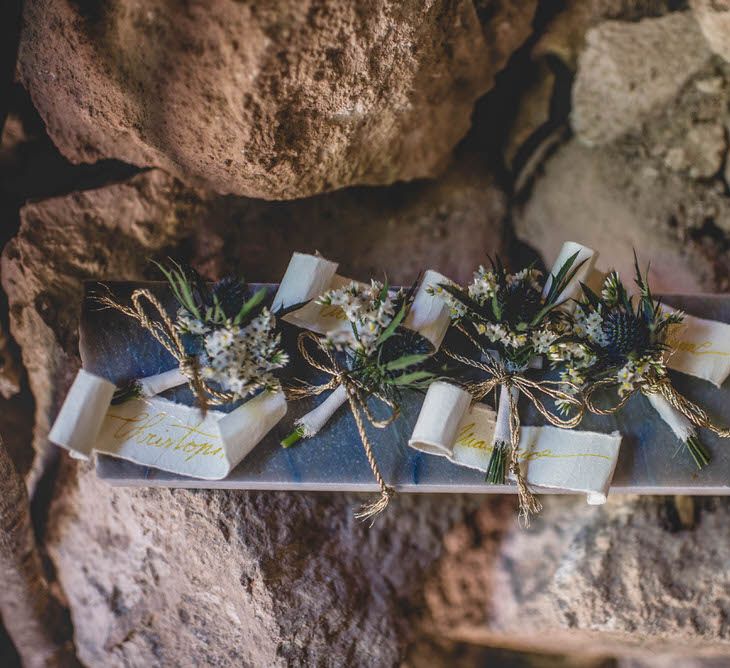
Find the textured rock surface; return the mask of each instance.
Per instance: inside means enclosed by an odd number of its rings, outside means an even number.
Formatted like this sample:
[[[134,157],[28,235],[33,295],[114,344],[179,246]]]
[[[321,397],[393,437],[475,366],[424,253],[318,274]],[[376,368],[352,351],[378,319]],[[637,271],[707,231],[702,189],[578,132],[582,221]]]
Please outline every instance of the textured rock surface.
[[[490,87],[496,70],[518,44],[500,37],[490,58],[473,5],[469,1],[347,3],[287,2],[274,6],[219,1],[209,5],[121,0],[100,6],[35,0],[26,3],[18,70],[58,147],[73,161],[92,161],[111,156],[138,165],[157,165],[187,181],[221,191],[271,199],[290,199],[355,184],[377,184],[434,175],[443,167],[453,146],[468,130],[473,101]]]
[[[397,499],[391,512],[370,531],[352,517],[361,500],[343,495],[212,492],[111,489],[82,467],[77,474],[68,465],[63,494],[54,505],[48,545],[70,601],[80,658],[88,666],[239,665],[396,665],[413,630],[406,615],[419,605],[422,574],[437,556],[442,534],[475,503],[474,498],[412,497]]]
[[[190,222],[191,207],[171,196],[177,187],[172,177],[152,170],[126,183],[27,205],[22,211],[20,232],[4,249],[2,259],[2,283],[9,300],[12,335],[21,347],[23,363],[27,371],[31,390],[36,400],[35,446],[43,450],[51,419],[58,408],[78,364],[78,321],[83,279],[100,277],[141,278],[151,256],[155,255],[177,240]]]
[[[690,5],[706,39],[713,52],[730,62],[730,0],[690,0]]]
[[[586,47],[579,59],[578,71],[573,91],[572,125],[579,138],[587,144],[604,144],[639,126],[650,114],[675,98],[687,80],[703,66],[711,54],[694,17],[689,13],[675,13],[661,18],[644,19],[636,23],[608,21],[587,32]]]
[[[445,551],[425,587],[430,629],[448,637],[491,644],[526,646],[556,651],[612,651],[629,655],[638,649],[688,655],[727,655],[730,651],[730,627],[726,618],[730,604],[728,572],[720,566],[730,558],[724,527],[730,519],[730,504],[725,500],[699,500],[693,527],[682,527],[670,499],[614,499],[599,509],[576,504],[571,498],[548,497],[542,514],[529,531],[516,530],[507,514],[493,504],[484,504],[466,523],[456,525],[444,539]]]
[[[542,252],[548,262],[558,250],[563,238],[573,238],[601,250],[603,266],[614,266],[631,276],[632,248],[636,248],[641,259],[652,260],[652,280],[657,290],[686,292],[727,288],[729,260],[722,238],[730,229],[730,203],[721,172],[727,150],[725,127],[730,121],[730,68],[719,62],[710,62],[702,68],[674,99],[668,102],[646,122],[606,146],[590,149],[574,139],[559,149],[548,159],[529,196],[513,217],[518,236]]]
[[[457,280],[468,279],[474,266],[501,248],[506,201],[490,173],[477,157],[460,155],[439,180],[396,185],[388,188],[356,188],[291,203],[269,203],[230,198],[208,202],[192,243],[194,264],[210,276],[221,276],[231,272],[241,272],[251,280],[279,281],[294,250],[320,253],[340,262],[342,274],[366,280],[385,273],[393,284],[410,284],[424,267],[437,269]]]
[[[59,484],[47,543],[72,612],[81,659],[91,665],[165,665],[187,660],[224,665],[308,665],[329,662],[356,665],[395,665],[413,633],[405,613],[420,603],[420,576],[438,553],[439,536],[476,501],[469,499],[402,500],[384,523],[369,533],[351,517],[357,501],[347,497],[114,490],[98,482],[91,471],[82,468],[77,481],[74,464],[64,459],[65,474]],[[239,270],[258,280],[276,280],[287,265],[292,248],[318,249],[342,261],[343,271],[363,277],[386,270],[392,281],[411,281],[422,266],[434,266],[460,278],[501,245],[505,198],[483,166],[468,156],[460,156],[439,181],[386,188],[360,188],[293,203],[268,203],[232,198],[216,199],[182,189],[160,172],[147,172],[127,182],[29,205],[23,209],[21,231],[4,253],[3,277],[11,305],[11,318],[38,403],[35,432],[41,444],[78,361],[76,330],[82,278],[89,276],[127,278],[143,275],[146,259],[188,235],[180,248],[209,276]]]
[[[658,173],[638,171],[619,154],[588,149],[574,140],[557,152],[546,164],[544,175],[535,183],[532,195],[514,219],[518,236],[533,247],[539,250],[548,264],[557,255],[564,239],[573,239],[600,250],[599,266],[603,268],[615,267],[624,275],[631,276],[633,271],[632,249],[636,248],[641,262],[652,261],[650,277],[655,291],[695,292],[711,288],[715,283],[714,273],[699,250],[691,244],[683,245],[669,222],[682,211],[687,189],[680,176],[660,183]],[[729,206],[718,199],[726,211]]]

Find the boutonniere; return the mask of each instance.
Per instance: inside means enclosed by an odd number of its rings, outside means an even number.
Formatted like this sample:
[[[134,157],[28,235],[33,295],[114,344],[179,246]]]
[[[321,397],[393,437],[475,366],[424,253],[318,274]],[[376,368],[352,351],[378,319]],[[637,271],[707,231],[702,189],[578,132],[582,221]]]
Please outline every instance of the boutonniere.
[[[244,281],[229,277],[210,286],[191,270],[172,262],[170,268],[161,268],[173,297],[174,307],[169,309],[169,299],[159,299],[151,288],[143,287],[134,290],[128,300],[118,300],[109,289],[93,298],[97,306],[113,310],[136,321],[175,360],[172,368],[151,376],[132,379],[118,387],[114,383],[81,370],[74,381],[49,437],[52,441],[70,450],[75,457],[87,458],[95,451],[180,474],[207,479],[223,479],[287,413],[286,401],[277,372],[287,365],[290,357],[282,350],[274,316],[266,305],[267,289],[251,290]],[[160,393],[187,383],[198,403],[198,409],[158,397]],[[228,408],[229,412],[210,409],[218,406]]]
[[[349,404],[368,461],[381,490],[381,496],[375,503],[367,505],[356,515],[362,519],[373,518],[386,507],[394,491],[385,481],[377,464],[366,429],[366,422],[376,428],[385,428],[398,417],[404,391],[424,391],[434,377],[428,362],[439,347],[449,325],[449,310],[442,298],[427,294],[427,282],[445,280],[443,276],[433,271],[425,272],[423,279],[409,289],[391,288],[387,283],[373,280],[368,285],[335,276],[336,265],[320,257],[295,253],[273,303],[288,312],[283,318],[307,330],[298,337],[298,351],[309,365],[329,376],[329,381],[320,385],[301,384],[286,390],[292,400],[330,392],[324,401],[296,421],[295,428],[281,443],[286,448],[319,432],[342,405]],[[378,418],[372,413],[369,403],[373,398],[386,407],[386,417]]]
[[[562,377],[570,387],[583,385],[587,408],[599,414],[608,414],[618,411],[635,393],[642,393],[683,444],[699,469],[710,461],[710,454],[698,438],[697,427],[706,428],[723,437],[730,435],[729,430],[716,426],[704,410],[677,392],[668,373],[669,360],[677,352],[675,334],[686,318],[684,313],[667,308],[653,297],[646,277],[642,275],[635,255],[635,281],[638,291],[637,297],[632,299],[616,271],[609,273],[599,295],[584,285],[583,298],[575,309],[571,335],[555,349],[555,358],[563,364]],[[611,407],[601,407],[594,397],[601,391],[616,391],[618,401]],[[720,323],[701,322],[724,327]]]
[[[540,271],[531,266],[514,273],[508,272],[499,258],[491,261],[488,269],[482,266],[474,273],[472,282],[466,287],[447,282],[439,284],[434,291],[447,294],[454,326],[472,343],[477,356],[467,356],[446,351],[453,359],[486,373],[486,380],[465,384],[476,401],[480,400],[497,387],[500,391],[491,455],[486,473],[487,483],[504,484],[508,466],[518,484],[523,515],[539,510],[539,504],[528,489],[519,466],[519,416],[517,406],[520,395],[525,396],[551,424],[564,428],[576,427],[583,415],[583,404],[565,384],[532,376],[528,370],[541,368],[545,355],[570,329],[570,314],[564,306],[582,277],[586,276],[595,260],[593,250],[569,242],[564,247],[552,272],[545,278]],[[543,397],[574,408],[574,414],[567,418],[545,405]]]
[[[300,353],[311,366],[328,374],[331,380],[321,385],[301,385],[289,389],[289,397],[297,399],[332,391],[325,401],[297,421],[295,430],[281,441],[284,447],[290,447],[302,438],[308,438],[319,432],[338,408],[347,402],[353,415],[365,452],[381,491],[381,497],[376,503],[366,506],[357,516],[363,519],[373,517],[386,507],[393,491],[385,482],[378,468],[365,427],[365,420],[377,428],[385,428],[398,417],[403,392],[407,390],[424,390],[434,375],[423,366],[433,352],[433,346],[425,337],[403,325],[413,302],[414,290],[391,290],[387,284],[372,280],[369,286],[353,282],[343,287],[325,292],[316,300],[317,304],[340,308],[351,328],[320,336],[312,332],[301,332],[298,342]],[[369,397],[375,398],[387,407],[388,415],[381,419],[375,418],[368,404]]]
[[[187,382],[204,410],[210,405],[219,405],[243,400],[261,391],[275,392],[282,388],[274,372],[288,365],[289,355],[280,348],[280,335],[276,327],[276,319],[264,302],[267,294],[266,287],[253,291],[240,278],[228,277],[209,285],[193,270],[171,261],[169,269],[158,264],[178,304],[174,317],[170,317],[155,296],[148,290],[137,290],[132,295],[130,305],[121,304],[107,295],[99,296],[98,301],[102,306],[115,309],[138,321],[179,363],[178,367],[150,377],[134,379],[115,393],[115,403],[137,397],[150,397]]]

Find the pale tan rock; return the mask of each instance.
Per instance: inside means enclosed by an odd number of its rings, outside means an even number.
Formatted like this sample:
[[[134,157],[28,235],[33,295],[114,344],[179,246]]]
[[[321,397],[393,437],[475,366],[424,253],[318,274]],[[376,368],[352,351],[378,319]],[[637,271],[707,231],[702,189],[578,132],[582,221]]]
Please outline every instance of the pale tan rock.
[[[703,34],[713,52],[730,62],[730,0],[690,0],[689,4],[701,28]]]
[[[708,214],[716,219],[730,214],[730,204],[722,193],[691,186],[684,175],[642,169],[647,164],[639,160],[633,162],[616,150],[586,148],[574,139],[554,154],[545,165],[544,173],[536,182],[530,198],[514,217],[517,234],[524,241],[539,250],[549,267],[565,239],[570,239],[600,250],[599,267],[614,267],[627,277],[633,276],[633,248],[643,265],[651,259],[650,281],[655,292],[694,292],[713,289],[718,285],[713,265],[708,262],[697,246],[683,240],[682,235],[688,227],[701,227]]]
[[[667,153],[665,159],[667,166],[676,171],[686,170],[691,178],[709,178],[718,173],[723,163],[727,149],[726,131],[722,124],[710,122],[696,124],[691,127],[683,139],[681,146],[672,147]]]
[[[587,33],[585,50],[580,55],[577,74],[573,90],[572,126],[579,139],[588,145],[603,145],[639,127],[649,116],[674,99],[688,80],[701,69],[711,55],[697,23],[691,13],[676,12],[660,18],[643,19],[637,23],[606,21]]]
[[[517,45],[499,29],[490,53],[472,3],[380,0],[374,4],[284,1],[275,5],[218,1],[202,5],[130,0],[116,0],[102,6],[36,0],[26,3],[19,59],[19,74],[61,152],[75,163],[113,157],[141,166],[158,166],[194,185],[203,185],[218,192],[270,199],[292,199],[355,184],[377,184],[435,176],[443,169],[454,146],[468,131],[474,101],[491,87],[496,72]]]

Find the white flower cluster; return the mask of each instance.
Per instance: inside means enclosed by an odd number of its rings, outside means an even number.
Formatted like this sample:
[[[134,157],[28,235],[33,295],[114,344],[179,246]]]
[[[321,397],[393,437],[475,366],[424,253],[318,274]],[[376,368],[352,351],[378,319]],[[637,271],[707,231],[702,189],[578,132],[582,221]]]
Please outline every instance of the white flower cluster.
[[[578,304],[575,309],[574,316],[573,332],[578,336],[586,338],[593,343],[603,346],[607,345],[607,340],[602,328],[603,324],[603,319],[600,311],[590,310],[587,314],[582,305]]]
[[[242,399],[261,389],[276,390],[281,386],[272,371],[288,365],[289,356],[279,348],[280,336],[276,331],[276,320],[269,310],[265,308],[245,326],[234,325],[230,320],[223,327],[212,327],[202,322],[183,309],[179,310],[176,325],[180,332],[202,336],[204,351],[201,355],[201,374],[206,380],[216,383],[225,391],[233,393],[235,400]]]
[[[637,359],[629,359],[626,363],[617,373],[617,378],[619,382],[618,393],[621,397],[632,392],[650,375],[662,377],[666,375],[666,367],[662,359],[649,356],[645,356]]]
[[[372,280],[369,286],[353,281],[346,286],[326,292],[315,301],[320,304],[340,307],[346,318],[352,325],[351,331],[337,331],[327,335],[327,341],[334,348],[340,350],[352,349],[368,355],[374,352],[378,338],[382,332],[391,322],[395,314],[395,300],[402,295],[401,291],[385,291],[382,283]]]
[[[205,335],[210,329],[205,323],[198,319],[186,309],[182,307],[178,311],[176,321],[176,327],[180,332],[195,335]]]
[[[503,324],[499,323],[476,323],[476,328],[479,334],[486,336],[491,342],[499,342],[506,346],[514,348],[519,348],[523,346],[527,343],[527,333],[515,333]]]

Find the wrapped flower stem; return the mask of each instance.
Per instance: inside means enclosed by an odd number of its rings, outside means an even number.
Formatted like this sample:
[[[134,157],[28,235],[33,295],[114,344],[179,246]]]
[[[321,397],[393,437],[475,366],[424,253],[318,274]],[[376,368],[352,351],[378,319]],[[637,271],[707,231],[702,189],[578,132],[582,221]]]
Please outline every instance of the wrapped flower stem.
[[[500,384],[499,398],[492,453],[486,474],[486,481],[492,484],[505,484],[507,464],[510,459],[511,429],[511,420],[512,406],[517,404],[519,393],[516,387],[506,384]]]
[[[716,426],[704,410],[678,393],[672,385],[667,370],[667,362],[674,350],[672,331],[684,321],[684,314],[664,307],[653,298],[646,278],[642,275],[635,255],[635,282],[639,293],[636,305],[616,272],[610,272],[599,295],[583,285],[584,298],[577,306],[571,332],[557,347],[554,357],[564,364],[563,379],[586,384],[585,401],[590,411],[600,414],[612,414],[621,409],[633,394],[641,392],[685,447],[699,470],[710,462],[710,453],[699,440],[697,427],[707,428],[722,437],[730,436],[730,431]],[[594,392],[603,389],[617,389],[619,402],[608,408],[599,407],[593,399]]]

